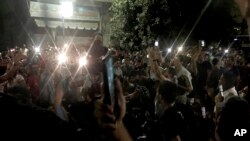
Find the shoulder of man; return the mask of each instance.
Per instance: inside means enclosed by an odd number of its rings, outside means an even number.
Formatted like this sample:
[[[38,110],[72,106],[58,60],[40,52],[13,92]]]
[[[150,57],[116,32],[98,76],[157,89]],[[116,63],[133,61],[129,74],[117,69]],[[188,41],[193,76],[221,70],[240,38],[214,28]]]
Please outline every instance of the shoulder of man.
[[[71,125],[63,121],[52,112],[42,108],[37,107],[32,105],[19,103],[16,98],[13,97],[6,94],[0,94],[0,113],[1,111],[0,121],[1,125],[0,130],[5,132],[12,131],[10,132],[14,135],[25,133],[24,134],[28,133],[34,135],[38,135],[50,137],[51,136],[58,136],[59,138],[63,136],[70,136],[74,134],[74,131]]]

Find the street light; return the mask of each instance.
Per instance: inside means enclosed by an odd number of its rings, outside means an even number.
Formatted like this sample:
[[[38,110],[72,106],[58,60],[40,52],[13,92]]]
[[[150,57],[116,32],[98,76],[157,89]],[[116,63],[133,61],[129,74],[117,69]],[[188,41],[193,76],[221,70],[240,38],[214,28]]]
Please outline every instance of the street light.
[[[73,3],[70,1],[62,1],[60,7],[60,11],[59,11],[62,17],[64,18],[68,18],[72,16],[73,14]]]
[[[61,13],[58,13],[62,16],[63,24],[63,41],[65,41],[65,18],[68,18],[72,16],[73,14],[73,5],[72,1],[62,1],[61,3],[59,12]]]

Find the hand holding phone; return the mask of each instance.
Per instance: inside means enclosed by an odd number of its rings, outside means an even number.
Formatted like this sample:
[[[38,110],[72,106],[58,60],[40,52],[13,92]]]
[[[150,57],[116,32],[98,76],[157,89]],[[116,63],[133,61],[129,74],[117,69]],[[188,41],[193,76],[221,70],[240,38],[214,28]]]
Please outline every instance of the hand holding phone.
[[[114,79],[114,75],[113,62],[112,57],[108,54],[104,57],[103,62],[103,77],[104,93],[104,103],[107,104],[114,106],[115,106],[115,94]]]
[[[121,83],[117,78],[114,82],[116,95],[116,100],[115,98],[116,103],[117,103],[115,107],[112,106],[111,105],[104,102],[106,100],[98,99],[95,102],[95,108],[94,115],[98,120],[98,121],[101,126],[102,127],[108,129],[115,129],[117,124],[122,123],[122,121],[125,115],[126,111],[126,101],[123,92]],[[104,99],[106,99],[105,96],[107,96],[106,92],[105,94],[104,92]],[[103,88],[104,90],[104,86],[103,84]],[[116,111],[115,108],[116,107],[117,107]]]

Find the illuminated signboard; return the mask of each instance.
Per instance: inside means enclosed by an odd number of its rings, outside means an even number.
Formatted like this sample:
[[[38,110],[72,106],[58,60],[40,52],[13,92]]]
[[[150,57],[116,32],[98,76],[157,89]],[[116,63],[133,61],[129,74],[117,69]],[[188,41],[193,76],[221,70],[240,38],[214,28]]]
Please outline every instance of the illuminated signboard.
[[[44,18],[61,19],[62,17],[62,15],[60,13],[60,4],[53,4],[30,1],[30,13],[32,17],[37,18]],[[87,21],[100,21],[100,14],[98,10],[94,8],[82,7],[76,7],[76,5],[73,9],[73,15],[64,19],[68,20]]]
[[[64,24],[65,27],[67,28],[67,27],[75,29],[77,28],[79,29],[94,30],[98,30],[96,29],[100,26],[99,25],[97,22],[93,23],[89,22],[77,22],[65,21]],[[47,26],[51,28],[58,28],[56,27],[61,26],[62,28],[63,24],[61,21],[47,21],[35,19],[36,24],[40,27],[44,27]]]

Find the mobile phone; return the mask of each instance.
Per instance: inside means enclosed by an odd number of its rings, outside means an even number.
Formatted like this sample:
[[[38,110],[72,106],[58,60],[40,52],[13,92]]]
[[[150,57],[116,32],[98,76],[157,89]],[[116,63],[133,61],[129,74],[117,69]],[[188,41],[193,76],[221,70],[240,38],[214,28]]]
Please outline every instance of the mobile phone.
[[[199,40],[199,44],[201,47],[205,47],[205,41],[203,40]]]
[[[115,106],[116,102],[115,101],[116,97],[115,94],[114,77],[113,61],[112,58],[108,52],[107,55],[104,57],[103,62],[103,77],[104,93],[104,101],[102,101],[106,104],[110,104],[109,105]]]
[[[219,85],[219,91],[221,96],[223,97],[224,96],[223,91],[223,86],[221,85]]]
[[[204,107],[201,108],[203,118],[206,118],[206,108]]]

